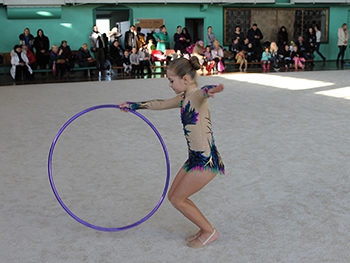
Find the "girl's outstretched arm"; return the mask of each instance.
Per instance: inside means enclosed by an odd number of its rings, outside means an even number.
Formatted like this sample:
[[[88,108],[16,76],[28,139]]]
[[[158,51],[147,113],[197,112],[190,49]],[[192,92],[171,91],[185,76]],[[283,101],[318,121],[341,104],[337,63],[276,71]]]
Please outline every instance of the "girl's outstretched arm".
[[[180,102],[182,98],[182,94],[175,97],[170,99],[164,100],[153,100],[141,102],[124,102],[118,105],[122,111],[128,111],[129,109],[134,110],[142,109],[161,110],[169,109],[174,108],[179,108],[180,106]]]
[[[220,83],[219,85],[215,86],[214,87],[207,90],[207,96],[208,96],[212,98],[214,98],[216,92],[217,93],[222,92],[224,89],[224,85]]]

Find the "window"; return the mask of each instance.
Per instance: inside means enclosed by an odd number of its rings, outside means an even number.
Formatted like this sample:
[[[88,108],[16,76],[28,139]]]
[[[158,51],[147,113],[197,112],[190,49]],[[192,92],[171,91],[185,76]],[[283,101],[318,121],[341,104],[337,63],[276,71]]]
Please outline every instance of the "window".
[[[328,42],[328,9],[324,8],[314,8],[316,9],[308,8],[303,9],[297,8],[283,8],[285,9],[261,8],[250,9],[244,8],[239,9],[237,8],[224,8],[224,45],[230,45],[236,25],[240,26],[242,31],[246,36],[248,31],[253,23],[257,23],[264,36],[263,41],[277,41],[277,34],[281,26],[285,26],[289,35],[289,39],[295,41],[299,35],[305,35],[309,27],[310,26],[319,25],[322,35],[321,42]]]

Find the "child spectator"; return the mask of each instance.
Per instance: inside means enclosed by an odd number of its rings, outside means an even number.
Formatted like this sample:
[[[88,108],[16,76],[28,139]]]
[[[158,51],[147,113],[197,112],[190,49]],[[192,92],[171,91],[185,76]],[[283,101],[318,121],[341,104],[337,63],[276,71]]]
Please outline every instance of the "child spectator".
[[[140,64],[139,68],[140,66],[141,75],[145,74],[144,73],[144,69],[146,66],[147,70],[149,76],[152,73],[151,68],[151,56],[149,52],[148,53],[147,43],[144,43],[142,47],[139,51],[138,53],[139,57]]]
[[[215,61],[212,60],[211,52],[211,48],[208,44],[205,49],[204,55],[205,57],[205,61],[204,65],[206,66],[206,69],[208,73],[211,73],[212,70],[215,65]]]
[[[286,70],[288,70],[291,65],[292,60],[291,57],[291,53],[290,48],[288,44],[285,44],[284,48],[279,52],[279,54],[281,58],[282,59]]]
[[[127,74],[129,74],[131,70],[131,65],[130,61],[129,54],[128,50],[125,50],[124,53],[124,57],[123,55],[122,62],[124,64],[122,64],[124,68],[124,72]]]
[[[302,68],[303,70],[304,68],[303,62],[305,62],[306,61],[304,57],[303,57],[301,52],[298,50],[298,46],[296,45],[294,45],[293,48],[293,50],[291,54],[291,58],[293,59],[295,66],[295,70],[298,70],[298,67]]]
[[[262,53],[262,57],[261,60],[264,72],[269,71],[270,67],[270,64],[271,54],[269,50],[269,47],[265,47],[265,51]]]
[[[140,63],[139,60],[139,56],[137,52],[137,48],[135,47],[133,47],[131,51],[132,53],[131,52],[130,57],[131,71],[133,75],[135,75],[133,74],[139,75],[139,67]]]
[[[245,66],[244,70],[246,73],[248,63],[246,57],[246,50],[242,50],[238,52],[235,58],[237,63],[239,63],[240,64],[239,69],[242,73],[243,68],[242,70],[243,63]]]
[[[256,62],[257,60],[257,59],[252,43],[248,43],[247,51],[246,56],[247,61],[250,62]]]

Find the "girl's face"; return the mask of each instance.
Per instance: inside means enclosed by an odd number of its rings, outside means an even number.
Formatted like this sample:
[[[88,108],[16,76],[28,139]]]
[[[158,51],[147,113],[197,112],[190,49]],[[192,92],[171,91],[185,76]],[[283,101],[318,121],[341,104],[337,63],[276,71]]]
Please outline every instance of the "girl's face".
[[[206,52],[210,52],[210,50],[211,52],[210,47],[206,47]]]
[[[298,49],[297,46],[293,46],[293,51],[297,52]]]
[[[268,53],[269,52],[269,48],[265,48],[265,52]]]
[[[136,54],[137,50],[135,47],[133,48],[132,49],[132,53],[135,54]]]
[[[312,33],[313,33],[313,28],[309,28],[309,32]]]
[[[212,33],[212,28],[210,26],[207,31],[208,31],[209,34]]]
[[[285,50],[288,51],[289,51],[290,47],[287,45],[285,45]]]
[[[176,75],[170,70],[168,70],[167,73],[168,78],[169,82],[169,87],[170,87],[174,90],[175,94],[180,94],[186,91],[185,86],[185,82],[184,78],[185,77],[181,78]]]
[[[163,27],[162,30],[163,33],[166,33],[167,31],[166,27]]]

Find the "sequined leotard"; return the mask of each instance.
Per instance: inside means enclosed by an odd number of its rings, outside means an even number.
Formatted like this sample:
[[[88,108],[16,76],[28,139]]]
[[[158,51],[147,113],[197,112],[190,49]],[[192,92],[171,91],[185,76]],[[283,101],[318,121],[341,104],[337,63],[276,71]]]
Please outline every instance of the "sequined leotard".
[[[188,172],[198,170],[210,170],[215,174],[219,173],[224,174],[225,172],[223,163],[219,153],[216,148],[212,130],[208,99],[208,90],[214,86],[205,86],[200,89],[195,89],[167,100],[154,100],[136,103],[137,102],[129,102],[130,108],[134,110],[141,109],[145,109],[160,110],[174,108],[180,108],[181,118],[184,134],[187,142],[189,155],[188,159],[185,163],[183,168]]]

